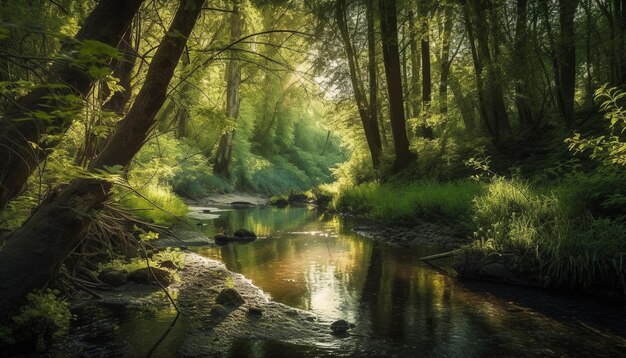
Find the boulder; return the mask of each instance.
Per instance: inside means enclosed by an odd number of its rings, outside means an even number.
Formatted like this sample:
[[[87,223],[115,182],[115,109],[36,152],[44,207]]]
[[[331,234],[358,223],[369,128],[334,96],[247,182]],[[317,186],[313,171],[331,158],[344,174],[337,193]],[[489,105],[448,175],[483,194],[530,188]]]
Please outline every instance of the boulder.
[[[330,327],[333,333],[338,334],[343,334],[347,332],[351,327],[351,325],[345,320],[341,319],[334,322],[330,325]]]
[[[230,205],[234,208],[246,208],[253,207],[256,205],[254,204],[249,202],[243,201],[235,201],[230,203]]]
[[[237,229],[233,234],[235,237],[249,239],[255,239],[257,238],[256,234],[249,230],[245,229]]]
[[[221,290],[216,299],[216,303],[226,306],[233,307],[237,307],[246,302],[241,295],[234,289],[230,288],[226,288],[226,289]]]
[[[147,284],[153,283],[156,284],[158,279],[159,283],[164,286],[168,286],[173,283],[173,279],[170,274],[170,272],[164,269],[155,267],[148,268],[144,267],[131,272],[127,279],[138,283]]]
[[[287,207],[289,203],[287,199],[285,198],[276,198],[278,199],[274,200],[272,204],[280,208],[282,208]]]
[[[210,308],[209,313],[211,316],[218,317],[222,317],[227,316],[229,312],[227,308],[220,304],[215,304]]]
[[[103,282],[111,286],[118,287],[126,283],[128,274],[126,271],[111,269],[113,268],[108,268],[101,271],[98,275],[98,279]]]
[[[159,265],[159,267],[164,268],[175,270],[179,268],[178,267],[172,260],[164,260],[166,261],[162,261]]]
[[[233,236],[226,235],[220,234],[215,235],[214,239],[216,244],[220,245],[224,245],[230,242],[248,242],[252,241],[256,239],[256,235],[252,232],[248,230],[244,229],[240,229],[235,232]]]
[[[512,274],[510,270],[504,265],[500,263],[490,263],[483,266],[480,270],[480,275],[489,278],[505,281],[511,278]]]
[[[264,309],[258,306],[252,306],[248,308],[248,315],[255,316],[262,316]]]

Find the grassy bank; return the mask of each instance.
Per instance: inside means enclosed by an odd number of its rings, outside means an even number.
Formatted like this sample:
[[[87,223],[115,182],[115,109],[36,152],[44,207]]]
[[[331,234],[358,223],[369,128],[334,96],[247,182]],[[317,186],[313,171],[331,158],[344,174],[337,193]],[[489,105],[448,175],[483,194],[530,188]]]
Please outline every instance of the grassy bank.
[[[423,181],[401,184],[385,184],[369,183],[339,191],[331,203],[331,207],[340,212],[361,215],[369,219],[386,222],[410,222],[420,217],[427,216],[441,216],[459,219],[470,219],[472,204],[472,199],[481,193],[484,189],[482,184],[468,180],[452,182],[444,183],[429,181]]]
[[[356,214],[385,223],[410,222],[423,215],[439,215],[464,221],[471,229],[473,242],[460,250],[455,258],[458,271],[470,276],[479,276],[483,267],[493,263],[503,264],[516,280],[539,285],[592,293],[599,292],[624,295],[624,282],[626,275],[626,227],[624,221],[622,196],[615,193],[626,192],[623,181],[604,175],[578,176],[556,182],[538,185],[515,179],[493,178],[487,182],[461,181],[445,183],[426,181],[393,185],[365,184],[340,191],[331,204],[338,211]]]

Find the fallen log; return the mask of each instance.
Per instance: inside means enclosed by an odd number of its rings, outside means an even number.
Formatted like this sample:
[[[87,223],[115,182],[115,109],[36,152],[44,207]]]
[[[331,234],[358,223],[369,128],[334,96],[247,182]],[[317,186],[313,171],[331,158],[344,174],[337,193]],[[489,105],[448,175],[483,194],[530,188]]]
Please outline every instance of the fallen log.
[[[447,252],[431,255],[420,258],[418,259],[421,261],[426,261],[440,259],[452,257],[456,253],[456,250],[451,251]]]

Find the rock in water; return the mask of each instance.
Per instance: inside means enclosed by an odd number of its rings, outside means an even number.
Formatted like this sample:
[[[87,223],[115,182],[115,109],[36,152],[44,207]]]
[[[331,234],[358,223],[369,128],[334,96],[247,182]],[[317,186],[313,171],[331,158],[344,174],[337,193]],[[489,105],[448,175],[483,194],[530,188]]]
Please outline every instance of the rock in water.
[[[256,234],[249,230],[245,229],[239,229],[233,233],[234,236],[238,238],[252,239],[256,239],[257,238]]]
[[[336,334],[342,334],[347,332],[351,327],[349,323],[345,320],[341,319],[343,320],[338,320],[334,322],[330,325],[331,330]]]
[[[138,283],[148,284],[151,283],[157,283],[157,279],[160,284],[164,286],[168,286],[173,283],[173,279],[168,271],[164,269],[155,267],[148,268],[144,267],[136,270],[131,273],[128,277],[128,279]]]
[[[109,285],[116,287],[123,285],[127,280],[127,272],[108,268],[99,273],[98,278],[101,281]]]
[[[242,296],[234,289],[230,288],[226,288],[221,291],[218,295],[216,299],[216,303],[226,306],[235,307],[239,306],[245,302]]]
[[[216,244],[220,245],[224,245],[230,241],[229,237],[225,235],[221,234],[217,234],[214,238]]]
[[[495,279],[505,281],[511,277],[512,275],[511,271],[504,265],[500,263],[491,263],[483,266],[480,270],[480,275],[486,277]]]

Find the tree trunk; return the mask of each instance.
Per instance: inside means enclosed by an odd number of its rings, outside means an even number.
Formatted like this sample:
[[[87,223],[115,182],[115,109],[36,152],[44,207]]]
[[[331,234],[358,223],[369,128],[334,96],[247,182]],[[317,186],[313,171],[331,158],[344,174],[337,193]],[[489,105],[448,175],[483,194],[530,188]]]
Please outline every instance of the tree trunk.
[[[232,51],[231,56],[226,69],[226,80],[227,84],[226,95],[226,115],[236,122],[239,116],[240,104],[239,90],[241,79],[241,70],[236,51]],[[233,129],[221,135],[219,145],[216,154],[214,170],[218,175],[225,178],[229,178],[229,168],[232,157],[234,142],[235,129]],[[233,11],[231,15],[230,43],[237,41],[241,37],[243,21],[239,9],[239,0],[233,1]]]
[[[422,115],[422,130],[424,137],[430,139],[434,138],[433,130],[427,123],[427,118],[431,115],[430,110],[430,104],[432,100],[432,81],[431,74],[430,51],[429,35],[430,35],[428,11],[423,5],[419,14],[421,18],[420,36],[421,40],[422,80],[422,107],[421,111]]]
[[[55,275],[62,262],[83,237],[95,214],[100,210],[107,199],[112,184],[108,181],[96,178],[78,178],[46,199],[31,216],[22,227],[10,234],[0,253],[0,305],[6,318],[10,313],[8,308],[20,303],[29,291],[46,285]],[[114,167],[125,167],[142,146],[155,122],[155,116],[165,101],[167,89],[188,37],[192,30],[205,0],[182,0],[168,31],[161,42],[150,64],[144,84],[130,109],[110,138],[107,145],[89,169],[94,173]]]
[[[567,126],[572,127],[574,120],[574,102],[575,90],[576,68],[576,36],[574,19],[579,0],[559,0],[559,7],[560,37],[560,53],[559,64],[560,70],[559,74],[560,78],[561,105],[561,109],[563,117]]]
[[[515,101],[520,123],[525,127],[529,129],[536,130],[535,126],[530,103],[529,83],[528,54],[527,24],[528,4],[528,0],[517,0],[516,9],[516,24],[513,62],[514,66],[513,70],[515,74]]]
[[[380,164],[382,148],[382,144],[380,132],[378,128],[378,83],[377,72],[375,27],[374,10],[374,0],[367,0],[366,5],[367,30],[368,42],[368,63],[369,85],[369,100],[368,119],[369,135],[373,144],[372,158],[374,163],[376,169]]]
[[[345,0],[337,0],[335,4],[335,17],[339,31],[340,37],[346,52],[351,81],[359,115],[361,119],[366,139],[374,167],[377,168],[380,164],[382,146],[375,113],[370,113],[370,106],[366,97],[363,83],[358,68],[357,60],[348,29],[346,16],[347,6]],[[372,12],[369,2],[373,0],[368,0],[368,9]],[[372,62],[375,70],[375,51],[374,54],[374,61]],[[370,81],[377,76],[372,77],[370,71]],[[371,39],[368,36],[368,45]]]
[[[420,103],[419,98],[420,92],[419,84],[421,67],[420,69],[420,55],[417,44],[418,39],[418,35],[414,17],[413,11],[409,9],[408,14],[410,48],[411,52],[411,84],[409,88],[409,100],[411,104],[414,118],[419,118],[420,114]]]
[[[101,107],[101,111],[113,113],[118,116],[123,116],[125,107],[132,95],[131,81],[132,73],[137,58],[131,46],[133,28],[132,27],[127,30],[119,44],[118,50],[122,55],[121,60],[113,59],[110,66],[113,71],[112,76],[119,80],[118,84],[123,90],[114,93]],[[92,128],[85,135],[85,142],[83,152],[78,156],[77,163],[86,168],[91,162],[101,151],[105,143],[102,138],[98,136]],[[109,97],[110,93],[106,85],[102,83],[99,95],[100,100],[99,103]],[[94,126],[102,126],[101,114],[96,114]]]
[[[58,143],[60,139],[41,141],[43,135],[60,138],[71,125],[71,115],[67,112],[56,116],[54,111],[65,108],[75,114],[78,110],[75,105],[68,108],[66,96],[70,95],[86,97],[94,83],[94,79],[85,71],[68,60],[52,66],[50,70],[52,80],[65,84],[64,88],[54,89],[48,86],[39,87],[20,99],[4,113],[0,126],[0,209],[20,193],[28,178],[40,162],[46,158],[52,148]],[[77,41],[91,40],[98,41],[116,48],[121,38],[128,27],[143,0],[101,0],[87,18],[75,37]],[[74,57],[75,44],[67,44],[60,51]]]
[[[469,100],[465,94],[464,95],[463,89],[458,79],[452,73],[449,77],[450,88],[454,96],[454,98],[460,111],[464,125],[468,132],[474,132],[476,125],[474,107],[473,101]]]
[[[448,109],[447,103],[448,91],[448,79],[450,71],[450,52],[452,33],[454,22],[452,5],[444,4],[444,15],[445,19],[442,37],[441,67],[440,72],[439,97],[440,113],[445,116]]]
[[[395,1],[391,1],[379,0],[379,11],[382,39],[383,55],[390,109],[392,133],[394,141],[395,160],[394,169],[398,171],[405,168],[414,160],[414,156],[409,149],[409,144],[406,131],[406,125],[404,115],[399,53],[398,44],[397,21],[396,6]]]
[[[493,5],[490,0],[476,1],[465,0],[464,14],[476,75],[480,113],[484,125],[488,131],[496,148],[501,150],[510,131],[510,127],[504,99],[504,92],[502,86],[502,75],[500,71],[496,40],[490,45],[489,39],[498,37],[497,25],[494,21],[494,12]]]

